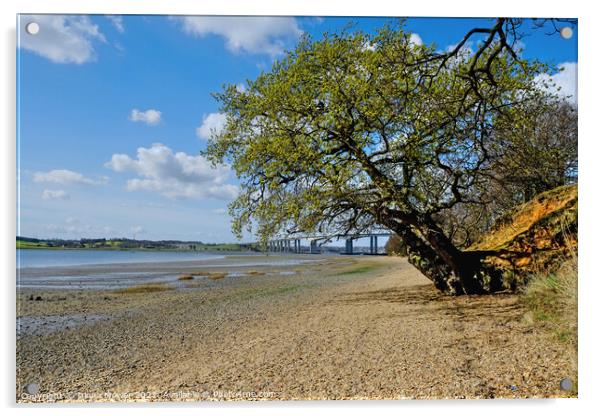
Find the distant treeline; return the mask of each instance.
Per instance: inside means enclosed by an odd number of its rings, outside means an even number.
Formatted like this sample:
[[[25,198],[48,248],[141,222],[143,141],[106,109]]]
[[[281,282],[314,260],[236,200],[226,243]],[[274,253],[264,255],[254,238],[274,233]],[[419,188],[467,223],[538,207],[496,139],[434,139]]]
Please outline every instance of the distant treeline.
[[[146,240],[136,240],[124,238],[107,239],[103,238],[93,239],[88,239],[84,238],[77,240],[49,239],[41,239],[16,236],[16,248],[56,249],[60,248],[79,249],[141,249],[154,250],[179,250],[202,251],[241,251],[256,250],[255,246],[251,244],[221,243],[210,243],[170,240],[162,240],[158,241]]]

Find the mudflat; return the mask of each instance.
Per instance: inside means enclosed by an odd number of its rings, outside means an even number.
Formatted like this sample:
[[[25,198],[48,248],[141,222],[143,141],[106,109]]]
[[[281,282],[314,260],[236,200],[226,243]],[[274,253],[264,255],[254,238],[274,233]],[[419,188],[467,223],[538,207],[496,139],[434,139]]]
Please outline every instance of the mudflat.
[[[77,290],[23,288],[18,291],[17,378],[17,401],[144,401],[366,399],[536,397],[560,397],[571,394],[560,390],[560,380],[573,374],[576,365],[566,347],[554,341],[549,334],[524,320],[525,311],[517,295],[448,297],[438,293],[426,278],[401,258],[357,256],[331,256],[300,264],[247,265],[236,269],[240,273],[209,276],[192,264],[143,265],[172,275],[192,273],[191,279],[177,280],[152,291]],[[128,271],[136,270],[137,265],[127,265]]]

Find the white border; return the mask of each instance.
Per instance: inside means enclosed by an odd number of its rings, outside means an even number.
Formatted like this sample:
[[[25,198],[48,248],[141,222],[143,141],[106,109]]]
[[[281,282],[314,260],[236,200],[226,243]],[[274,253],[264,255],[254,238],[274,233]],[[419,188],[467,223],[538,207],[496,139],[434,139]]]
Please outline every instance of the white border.
[[[8,414],[26,414],[38,411],[66,414],[86,414],[124,413],[165,414],[174,410],[188,414],[243,411],[249,414],[281,414],[330,413],[334,411],[363,415],[368,411],[396,414],[404,413],[445,414],[504,414],[524,410],[548,415],[586,412],[600,406],[600,349],[599,321],[602,290],[602,278],[598,263],[602,232],[600,225],[602,206],[599,193],[602,188],[598,166],[602,166],[602,152],[597,101],[602,97],[599,75],[601,66],[599,29],[602,16],[594,8],[594,2],[505,0],[500,2],[471,1],[465,0],[443,1],[399,2],[380,0],[359,1],[353,0],[223,0],[210,2],[189,0],[153,1],[89,0],[85,2],[72,0],[41,1],[25,0],[9,2],[0,2],[3,40],[0,58],[4,98],[0,101],[3,133],[1,157],[3,205],[1,249],[3,270],[3,336],[2,349],[5,362],[2,378],[3,407],[8,407]],[[14,291],[15,257],[15,125],[15,31],[16,13],[185,14],[235,14],[379,16],[497,16],[579,17],[579,86],[579,150],[581,209],[579,292],[579,400],[458,401],[366,402],[332,403],[328,402],[276,403],[235,403],[182,405],[175,409],[166,404],[157,406],[133,405],[123,410],[111,405],[92,407],[71,406],[58,408],[14,405],[15,297]]]

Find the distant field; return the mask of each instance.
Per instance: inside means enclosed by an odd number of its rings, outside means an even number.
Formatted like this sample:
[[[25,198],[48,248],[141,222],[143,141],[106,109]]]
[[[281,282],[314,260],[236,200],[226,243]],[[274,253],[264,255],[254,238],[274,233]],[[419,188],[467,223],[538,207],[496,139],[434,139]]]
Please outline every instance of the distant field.
[[[40,248],[51,248],[53,247],[49,247],[47,243],[41,242],[32,242],[16,240],[16,248],[19,249]]]
[[[16,249],[81,249],[112,250],[149,250],[172,251],[187,251],[191,250],[198,251],[239,251],[244,248],[238,244],[194,244],[195,248],[191,249],[172,246],[136,246],[120,241],[108,240],[102,243],[85,243],[81,245],[68,244],[62,245],[53,244],[46,241],[32,241],[16,240]]]

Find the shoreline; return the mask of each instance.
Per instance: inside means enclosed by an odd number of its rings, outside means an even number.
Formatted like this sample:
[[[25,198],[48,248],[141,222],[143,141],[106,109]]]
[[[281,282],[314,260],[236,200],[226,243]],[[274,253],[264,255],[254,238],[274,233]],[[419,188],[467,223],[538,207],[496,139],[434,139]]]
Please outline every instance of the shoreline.
[[[279,255],[273,256],[239,255],[218,255],[194,260],[175,260],[107,263],[37,267],[28,267],[17,269],[17,290],[36,289],[52,289],[56,285],[59,290],[66,289],[76,289],[60,284],[67,282],[96,286],[121,281],[122,285],[146,283],[153,280],[158,281],[173,282],[183,274],[200,271],[213,272],[225,272],[233,275],[242,274],[254,268],[270,270],[271,269],[287,268],[325,261],[329,256]]]
[[[248,252],[261,254],[261,251],[248,250],[246,251],[221,249],[223,250],[213,250],[209,248],[200,250],[180,249],[171,249],[163,248],[165,249],[151,248],[121,248],[101,247],[97,248],[75,247],[22,247],[16,246],[16,250],[64,250],[71,251],[75,250],[80,251],[132,251],[155,252],[188,252],[192,253],[199,252],[214,252],[216,251],[228,253],[241,253]]]
[[[123,295],[108,291],[47,291],[48,300],[21,301],[19,316],[95,315],[105,317],[68,329],[17,338],[17,401],[36,402],[239,400],[377,399],[426,398],[563,397],[570,394],[559,390],[558,379],[570,371],[566,348],[552,343],[545,332],[523,323],[523,310],[516,295],[453,298],[437,293],[432,284],[403,259],[386,257],[370,258],[336,256],[317,263],[293,267],[298,273],[291,277],[267,273],[212,281],[205,286],[197,279],[191,289]],[[38,383],[41,396],[22,395],[28,383]]]

